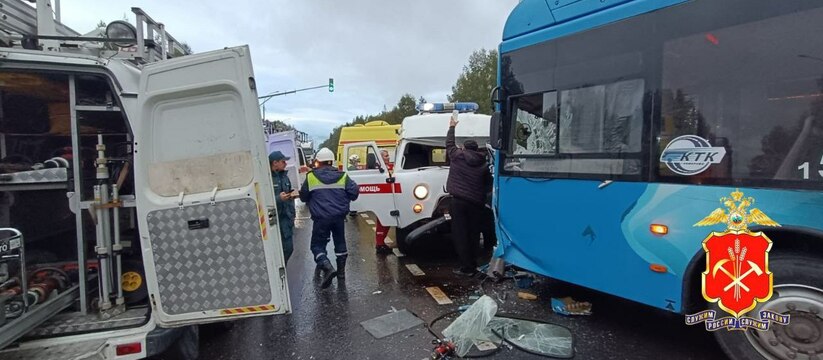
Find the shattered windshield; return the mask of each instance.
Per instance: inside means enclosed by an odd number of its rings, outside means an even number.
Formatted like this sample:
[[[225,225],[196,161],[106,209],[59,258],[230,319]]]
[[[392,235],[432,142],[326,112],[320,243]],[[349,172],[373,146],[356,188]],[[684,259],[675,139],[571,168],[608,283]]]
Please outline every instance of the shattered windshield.
[[[486,329],[491,339],[497,339],[497,343],[503,342],[499,337],[504,337],[507,341],[527,351],[558,358],[571,358],[574,354],[572,333],[567,329],[557,325],[513,318],[494,317],[489,323]]]
[[[552,155],[556,153],[557,135],[557,102],[556,91],[534,95],[519,99],[515,116],[514,141],[514,154],[531,154]]]

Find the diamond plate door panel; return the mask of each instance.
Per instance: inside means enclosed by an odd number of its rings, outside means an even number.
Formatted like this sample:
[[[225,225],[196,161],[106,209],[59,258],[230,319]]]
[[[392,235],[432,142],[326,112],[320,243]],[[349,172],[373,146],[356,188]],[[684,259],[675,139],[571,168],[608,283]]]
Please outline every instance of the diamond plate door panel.
[[[42,183],[63,182],[67,181],[67,168],[48,168],[46,169],[26,171],[4,174],[0,178],[0,182],[7,184],[27,184]]]
[[[39,347],[24,349],[11,349],[0,352],[0,360],[49,360],[53,359],[70,360],[95,360],[93,359],[105,360],[104,351],[106,347],[106,340],[94,340],[92,341],[79,342],[43,347]]]
[[[34,339],[39,337],[43,337],[95,331],[108,330],[139,326],[145,324],[149,319],[148,317],[149,313],[148,308],[135,308],[129,310],[110,319],[101,319],[99,314],[94,314],[82,315],[78,313],[70,313],[57,315],[26,335],[25,339]]]
[[[162,309],[166,314],[174,315],[211,310],[268,304],[272,301],[267,265],[258,221],[257,204],[253,199],[241,199],[210,204],[194,205],[181,209],[175,208],[154,211],[148,214],[148,224],[157,276]]]

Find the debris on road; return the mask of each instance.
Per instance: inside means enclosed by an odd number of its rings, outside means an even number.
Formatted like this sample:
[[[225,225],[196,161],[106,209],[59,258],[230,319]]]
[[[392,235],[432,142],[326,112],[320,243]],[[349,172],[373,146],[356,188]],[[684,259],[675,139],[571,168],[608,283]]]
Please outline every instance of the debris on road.
[[[375,318],[361,322],[360,324],[373,336],[378,339],[398,333],[415,327],[423,324],[424,321],[405,309],[388,314],[379,316]]]
[[[378,295],[382,293],[382,291],[380,290],[376,290],[378,291],[374,291],[372,294],[374,295]]]
[[[494,317],[497,311],[498,307],[497,303],[490,297],[484,295],[473,304],[443,331],[443,335],[457,346],[456,353],[461,357],[465,356],[476,341],[492,341],[484,331],[488,324]]]
[[[552,298],[551,303],[552,308],[554,312],[559,314],[568,316],[573,315],[592,315],[592,304],[588,302],[579,302],[575,300],[570,297],[565,297],[563,298]]]
[[[517,287],[521,289],[526,289],[531,288],[534,283],[534,277],[533,275],[529,273],[525,273],[524,275],[515,275],[516,283]]]
[[[422,271],[418,265],[414,264],[406,264],[405,267],[415,276],[425,276],[425,272]]]
[[[522,292],[522,291],[517,293],[518,298],[526,300],[531,300],[529,301],[537,300],[537,296],[534,294],[527,292]]]
[[[435,286],[436,287],[426,287],[426,291],[432,296],[439,305],[443,305],[452,304],[453,302],[440,288]]]
[[[488,341],[475,341],[474,344],[477,349],[481,351],[487,351],[496,350],[497,346],[492,342]]]

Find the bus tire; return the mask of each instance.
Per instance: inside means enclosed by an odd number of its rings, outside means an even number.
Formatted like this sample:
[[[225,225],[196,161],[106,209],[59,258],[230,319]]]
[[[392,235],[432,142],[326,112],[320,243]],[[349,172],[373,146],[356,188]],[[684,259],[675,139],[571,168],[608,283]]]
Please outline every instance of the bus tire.
[[[789,325],[771,324],[768,331],[749,330],[744,332],[722,330],[714,331],[715,338],[727,356],[732,360],[753,359],[795,359],[800,351],[823,346],[823,270],[819,265],[821,259],[813,256],[795,253],[776,253],[769,256],[769,270],[774,273],[774,290],[772,298],[751,311],[746,315],[757,318],[760,310],[771,310],[778,313],[788,312],[791,316]],[[712,304],[712,309],[719,310],[716,304]],[[794,307],[795,311],[789,311],[787,306]]]

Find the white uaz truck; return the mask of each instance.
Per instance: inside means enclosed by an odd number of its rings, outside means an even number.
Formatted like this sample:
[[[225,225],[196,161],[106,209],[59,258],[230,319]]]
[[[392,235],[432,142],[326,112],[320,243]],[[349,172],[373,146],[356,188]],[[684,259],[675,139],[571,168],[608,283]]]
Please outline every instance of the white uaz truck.
[[[397,247],[404,253],[411,249],[416,240],[430,233],[448,231],[450,219],[448,212],[451,197],[446,189],[449,168],[446,156],[445,143],[450,118],[454,110],[458,111],[459,124],[455,129],[456,143],[460,144],[469,139],[475,140],[483,149],[488,142],[490,116],[475,113],[479,106],[474,103],[424,103],[417,106],[419,113],[405,118],[399,131],[400,138],[394,155],[395,163],[386,165],[375,142],[346,143],[342,159],[348,159],[348,153],[367,153],[366,166],[362,169],[346,170],[349,176],[359,185],[360,197],[351,206],[352,211],[373,213],[382,225],[396,227]]]

